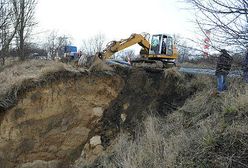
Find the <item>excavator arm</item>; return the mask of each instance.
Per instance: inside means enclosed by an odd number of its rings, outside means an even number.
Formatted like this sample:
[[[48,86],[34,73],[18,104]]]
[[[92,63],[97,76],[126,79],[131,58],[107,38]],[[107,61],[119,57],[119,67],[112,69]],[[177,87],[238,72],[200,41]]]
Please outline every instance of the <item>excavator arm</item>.
[[[148,53],[150,47],[150,43],[149,42],[146,38],[146,37],[141,34],[132,34],[129,38],[118,41],[113,41],[109,43],[108,44],[106,48],[106,49],[102,50],[104,51],[97,54],[101,59],[107,59],[111,57],[111,56],[117,52],[125,49],[135,44],[138,44]]]

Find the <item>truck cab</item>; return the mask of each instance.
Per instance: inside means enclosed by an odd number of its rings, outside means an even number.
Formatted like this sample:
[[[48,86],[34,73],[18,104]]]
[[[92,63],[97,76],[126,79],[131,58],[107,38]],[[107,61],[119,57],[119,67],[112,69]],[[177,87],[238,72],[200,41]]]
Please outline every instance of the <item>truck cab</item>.
[[[72,61],[72,59],[76,59],[78,54],[77,51],[77,47],[76,46],[68,45],[64,47],[64,56],[67,57],[69,57]]]

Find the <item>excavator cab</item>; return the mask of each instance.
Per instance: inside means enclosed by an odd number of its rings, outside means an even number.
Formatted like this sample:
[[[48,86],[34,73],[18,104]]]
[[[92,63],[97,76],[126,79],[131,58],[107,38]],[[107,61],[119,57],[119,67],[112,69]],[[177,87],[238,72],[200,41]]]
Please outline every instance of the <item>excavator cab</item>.
[[[151,46],[149,50],[149,54],[154,55],[164,55],[169,56],[173,55],[173,38],[167,35],[161,34],[155,34],[157,35],[153,35],[151,39]]]

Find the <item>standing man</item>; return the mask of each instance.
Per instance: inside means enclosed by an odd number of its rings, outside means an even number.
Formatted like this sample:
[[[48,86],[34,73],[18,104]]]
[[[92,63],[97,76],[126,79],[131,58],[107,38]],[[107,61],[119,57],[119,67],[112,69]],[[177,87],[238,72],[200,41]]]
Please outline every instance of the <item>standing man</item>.
[[[162,42],[162,49],[161,54],[166,54],[166,38],[164,38]]]
[[[78,66],[81,67],[85,67],[87,63],[87,56],[86,55],[81,53],[81,55],[78,61]]]
[[[221,53],[219,57],[218,58],[217,63],[216,70],[215,74],[217,78],[217,92],[219,93],[225,90],[227,90],[227,87],[226,78],[229,73],[233,59],[228,53],[225,49],[221,49]]]
[[[243,79],[247,84],[248,82],[248,47],[247,45],[247,50],[245,56],[242,67],[243,73]]]

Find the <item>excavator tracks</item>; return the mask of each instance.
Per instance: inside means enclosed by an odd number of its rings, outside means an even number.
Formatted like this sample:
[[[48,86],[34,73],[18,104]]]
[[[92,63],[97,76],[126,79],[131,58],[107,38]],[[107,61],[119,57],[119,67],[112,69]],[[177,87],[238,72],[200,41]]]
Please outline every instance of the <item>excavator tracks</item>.
[[[163,69],[170,68],[175,66],[175,63],[170,61],[162,60],[157,60],[141,59],[136,59],[138,60],[133,60],[131,61],[131,65],[134,67],[138,67],[148,69],[146,68],[151,69]]]

